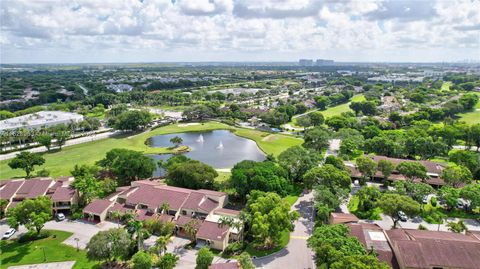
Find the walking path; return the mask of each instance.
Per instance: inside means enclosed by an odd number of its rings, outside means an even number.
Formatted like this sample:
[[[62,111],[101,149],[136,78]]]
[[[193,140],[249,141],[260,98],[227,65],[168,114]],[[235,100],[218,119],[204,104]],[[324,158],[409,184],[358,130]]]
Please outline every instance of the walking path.
[[[254,263],[257,268],[274,269],[280,268],[305,269],[315,268],[313,252],[307,247],[307,240],[312,233],[314,224],[313,221],[313,193],[311,192],[301,196],[292,207],[291,210],[296,210],[300,213],[301,217],[294,223],[295,225],[294,231],[290,235],[290,240],[286,248],[272,255],[261,258],[257,258],[253,260]]]
[[[28,265],[12,266],[8,267],[8,269],[69,269],[74,267],[75,261],[67,261],[65,262],[55,262],[51,263],[33,264]]]

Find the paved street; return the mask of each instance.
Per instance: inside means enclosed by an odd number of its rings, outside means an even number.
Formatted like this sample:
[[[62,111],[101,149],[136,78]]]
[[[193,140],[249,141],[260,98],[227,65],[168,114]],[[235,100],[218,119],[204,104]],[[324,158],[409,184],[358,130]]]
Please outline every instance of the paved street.
[[[424,225],[429,230],[435,231],[439,230],[440,231],[450,231],[446,225],[447,222],[456,222],[460,219],[453,218],[449,218],[445,223],[440,225],[436,224],[430,224],[420,219],[409,219],[405,222],[400,221],[397,225],[398,228],[417,229],[420,224]],[[382,214],[382,220],[371,221],[367,220],[363,220],[360,222],[374,223],[378,225],[383,229],[388,230],[392,228],[393,222],[390,217]],[[480,224],[477,220],[465,219],[464,222],[466,225],[468,230],[475,231],[480,231]]]
[[[63,242],[64,243],[76,247],[77,245],[75,238],[78,238],[78,246],[80,249],[84,249],[89,241],[94,235],[100,231],[107,230],[111,228],[116,228],[117,224],[110,222],[103,222],[99,224],[93,224],[81,221],[66,221],[68,220],[60,222],[50,221],[46,223],[43,229],[56,230],[66,231],[74,234]],[[17,232],[12,238],[16,238],[21,235],[28,231],[24,226],[21,226]],[[4,221],[0,225],[0,234],[2,235],[9,227]]]
[[[290,240],[286,248],[279,252],[263,258],[258,258],[254,260],[254,264],[259,268],[272,269],[284,268],[285,269],[302,269],[315,268],[312,251],[307,246],[307,240],[311,234],[313,229],[313,223],[312,219],[313,209],[313,193],[311,192],[300,197],[292,207],[292,210],[298,210],[301,216],[295,223],[295,229],[290,235]]]

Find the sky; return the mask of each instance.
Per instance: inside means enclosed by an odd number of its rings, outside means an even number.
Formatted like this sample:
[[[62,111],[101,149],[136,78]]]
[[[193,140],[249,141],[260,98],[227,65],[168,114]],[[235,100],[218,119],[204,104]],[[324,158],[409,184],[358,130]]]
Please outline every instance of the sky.
[[[181,62],[214,61],[296,61],[301,58],[324,59],[353,62],[445,62],[469,60],[480,61],[480,0],[279,0],[62,0],[0,0],[0,63],[91,63],[114,62]]]

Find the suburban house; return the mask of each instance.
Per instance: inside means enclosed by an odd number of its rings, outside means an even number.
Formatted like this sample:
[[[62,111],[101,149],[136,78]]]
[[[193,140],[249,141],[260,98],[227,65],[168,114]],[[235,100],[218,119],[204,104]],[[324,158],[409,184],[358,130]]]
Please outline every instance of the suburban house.
[[[349,213],[339,213],[333,212],[330,214],[329,223],[332,224],[341,224],[356,223],[360,220],[354,215]]]
[[[239,269],[241,268],[238,262],[235,262],[231,261],[233,262],[219,263],[212,264],[207,268],[210,269]]]
[[[129,213],[134,214],[137,220],[159,219],[161,221],[174,221],[177,235],[187,237],[185,230],[185,225],[192,224],[197,232],[196,237],[198,243],[211,246],[216,249],[223,250],[232,240],[242,240],[242,228],[221,224],[222,220],[226,218],[239,222],[239,211],[223,208],[228,202],[228,195],[222,192],[202,189],[196,190],[168,186],[158,181],[142,180],[132,182],[130,187],[122,187],[107,198],[94,200],[83,209],[84,218],[93,222],[100,222],[113,217],[113,211],[122,214]]]
[[[382,156],[368,156],[377,163],[381,160],[387,160],[392,162],[396,166],[403,162],[418,162],[425,166],[429,178],[424,181],[434,187],[440,187],[446,184],[445,183],[441,176],[444,167],[442,164],[434,162],[423,160],[418,161],[405,159],[393,158]],[[362,175],[355,165],[346,162],[346,166],[350,169],[352,179],[357,179],[362,177]],[[391,181],[406,180],[407,178],[403,175],[398,172],[399,171],[394,170],[387,180]],[[373,178],[378,180],[382,180],[383,176],[381,172],[377,171]],[[421,180],[417,179],[415,181],[419,182]]]
[[[6,208],[7,210],[13,208],[20,202],[26,199],[32,199],[41,196],[47,196],[51,198],[53,203],[52,206],[55,213],[59,212],[63,212],[65,213],[69,211],[72,205],[77,204],[78,200],[78,195],[75,189],[73,189],[70,185],[74,178],[72,177],[63,177],[56,180],[49,178],[18,179],[2,181],[0,188],[0,199],[8,201]]]
[[[351,235],[357,237],[364,246],[367,251],[375,251],[378,255],[379,260],[385,262],[394,268],[405,269],[426,269],[449,268],[474,269],[479,268],[480,262],[480,234],[476,232],[468,232],[465,234],[449,232],[434,231],[407,229],[401,229],[383,230],[375,224],[363,223],[346,224],[349,226]]]

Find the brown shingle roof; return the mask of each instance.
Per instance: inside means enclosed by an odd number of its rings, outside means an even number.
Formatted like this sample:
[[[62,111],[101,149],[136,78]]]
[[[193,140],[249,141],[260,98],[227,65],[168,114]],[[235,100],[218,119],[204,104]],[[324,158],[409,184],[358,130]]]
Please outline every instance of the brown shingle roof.
[[[219,208],[214,211],[215,214],[222,215],[236,216],[240,215],[240,211],[236,210],[229,209],[223,208]]]
[[[221,227],[219,227],[218,223],[208,221],[204,221],[198,230],[196,237],[202,239],[217,240],[215,241],[222,240],[223,240],[225,236],[226,236],[229,229],[229,225],[225,225]]]
[[[240,269],[240,267],[238,263],[236,262],[229,262],[227,263],[220,263],[212,264],[207,268],[210,269]]]
[[[11,181],[6,184],[3,187],[0,191],[0,199],[9,200],[14,196],[17,191],[22,185],[25,181],[23,180],[20,180],[16,181]]]
[[[425,166],[427,172],[431,173],[435,173],[440,175],[442,173],[443,167],[441,164],[434,162],[424,160],[420,160],[420,161],[404,159],[392,158],[384,156],[374,156],[370,157],[376,162],[380,160],[388,160],[392,162],[396,165],[400,164],[402,162],[418,162]]]
[[[356,216],[352,214],[342,213],[337,213],[333,212],[332,214],[331,212],[331,224],[338,224],[345,223],[358,222],[359,220]]]
[[[398,261],[401,265],[411,268],[428,268],[437,267],[454,268],[477,269],[480,262],[480,241],[472,236],[449,232],[443,232],[415,230],[397,229],[398,230],[386,231],[388,238],[391,243]]]
[[[160,206],[164,203],[168,203],[171,210],[178,210],[188,196],[188,192],[179,191],[151,186],[145,185],[140,185],[137,190],[130,194],[127,198],[127,203],[132,204],[145,204],[151,208],[155,208]]]
[[[101,214],[110,207],[113,203],[114,202],[104,199],[95,199],[89,204],[85,207],[83,211],[86,213],[89,213],[99,215]]]
[[[50,179],[31,179],[29,180],[25,180],[25,183],[18,190],[16,195],[20,198],[35,198],[38,196],[45,195],[45,194],[49,188],[53,181]]]
[[[192,218],[188,216],[180,215],[177,219],[176,221],[175,219],[175,224],[180,227],[184,227],[188,222],[192,221],[192,220],[196,222],[196,225],[194,225],[198,228],[202,222],[201,220]]]
[[[75,189],[74,189],[70,187],[58,187],[52,195],[51,198],[54,202],[66,201],[70,201],[74,196],[76,192]]]

